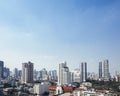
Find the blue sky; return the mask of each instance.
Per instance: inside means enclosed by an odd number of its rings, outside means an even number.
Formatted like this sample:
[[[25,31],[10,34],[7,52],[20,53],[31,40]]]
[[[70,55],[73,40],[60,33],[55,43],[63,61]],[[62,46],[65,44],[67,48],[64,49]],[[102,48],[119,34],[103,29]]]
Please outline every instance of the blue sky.
[[[1,0],[0,3],[0,59],[4,61],[6,66],[12,68],[16,67],[21,69],[21,63],[23,62],[32,61],[35,65],[35,69],[39,70],[45,67],[47,70],[53,69],[57,69],[59,63],[66,60],[71,71],[72,70],[79,67],[79,64],[84,61],[88,63],[88,71],[93,72],[97,72],[98,68],[98,62],[105,59],[109,59],[111,72],[113,73],[116,70],[120,70],[119,66],[120,62],[120,32],[120,14],[119,10],[120,0],[33,0]]]

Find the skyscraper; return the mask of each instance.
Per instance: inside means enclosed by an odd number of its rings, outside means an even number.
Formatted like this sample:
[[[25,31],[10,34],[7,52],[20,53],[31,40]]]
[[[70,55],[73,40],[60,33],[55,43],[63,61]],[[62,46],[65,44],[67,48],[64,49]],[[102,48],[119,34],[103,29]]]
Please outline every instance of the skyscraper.
[[[81,78],[80,76],[81,80],[79,81],[84,82],[85,82],[87,78],[87,63],[86,62],[82,62],[81,65]]]
[[[99,79],[103,78],[102,77],[102,62],[99,62]]]
[[[60,63],[59,66],[59,72],[58,83],[62,85],[67,84],[69,84],[71,82],[70,78],[70,74],[69,69],[66,64],[66,62],[62,63]]]
[[[104,60],[103,64],[105,65],[103,65],[104,71],[104,78],[105,80],[109,80],[110,76],[109,69],[109,61],[108,60]]]
[[[33,81],[33,63],[30,62],[30,61],[27,63],[22,63],[22,83],[32,83]]]
[[[3,72],[4,66],[4,62],[2,61],[0,61],[0,78],[1,78],[5,77],[3,76],[4,70]]]

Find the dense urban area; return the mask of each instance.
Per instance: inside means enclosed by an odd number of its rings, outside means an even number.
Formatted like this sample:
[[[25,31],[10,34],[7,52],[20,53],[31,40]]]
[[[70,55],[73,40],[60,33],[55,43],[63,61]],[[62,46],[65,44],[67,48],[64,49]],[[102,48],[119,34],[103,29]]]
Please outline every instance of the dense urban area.
[[[98,74],[93,72],[94,73],[87,72],[87,64],[86,62],[82,62],[80,68],[78,68],[72,71],[69,70],[69,67],[68,67],[66,62],[63,62],[59,64],[58,65],[59,68],[57,73],[57,70],[53,70],[47,71],[44,67],[43,69],[38,71],[34,69],[34,63],[33,63],[29,61],[25,63],[22,63],[21,66],[22,70],[20,70],[16,68],[12,71],[8,68],[6,67],[4,67],[4,62],[2,61],[0,61],[0,96],[59,96],[57,95],[62,96],[120,96],[120,73],[116,71],[115,75],[113,76],[111,76],[109,68],[109,62],[108,60],[104,60],[104,61],[99,62],[98,67]]]

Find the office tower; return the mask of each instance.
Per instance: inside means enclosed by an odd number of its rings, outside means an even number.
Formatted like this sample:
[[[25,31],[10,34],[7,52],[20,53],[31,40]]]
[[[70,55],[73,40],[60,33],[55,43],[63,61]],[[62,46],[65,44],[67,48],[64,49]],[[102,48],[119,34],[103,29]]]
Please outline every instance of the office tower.
[[[103,78],[102,77],[102,62],[99,62],[99,79]]]
[[[81,65],[81,75],[80,79],[81,77],[81,82],[85,82],[87,78],[87,63],[86,62],[82,62]]]
[[[60,63],[59,66],[59,72],[58,83],[62,85],[67,84],[69,84],[71,82],[70,78],[70,74],[69,69],[66,64],[66,62],[62,62],[64,63]]]
[[[103,65],[104,63],[103,67],[104,71],[104,78],[105,80],[109,80],[110,76],[109,69],[109,61],[108,60],[104,60]]]
[[[27,63],[22,63],[22,83],[32,83],[33,81],[33,63],[30,62],[30,61]]]
[[[0,61],[0,78],[1,78],[5,77],[3,76],[4,72],[4,62],[2,61]]]

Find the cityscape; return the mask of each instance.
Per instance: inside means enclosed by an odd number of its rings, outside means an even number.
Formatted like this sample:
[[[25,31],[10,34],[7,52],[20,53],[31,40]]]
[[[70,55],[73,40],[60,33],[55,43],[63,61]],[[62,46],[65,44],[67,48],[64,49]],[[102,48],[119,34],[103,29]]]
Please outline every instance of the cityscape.
[[[67,62],[63,62],[58,64],[59,68],[57,72],[57,70],[51,70],[49,71],[44,68],[40,70],[36,70],[34,67],[35,64],[29,61],[21,64],[22,71],[15,67],[13,71],[6,67],[4,67],[4,61],[0,61],[0,96],[24,96],[57,96],[55,95],[64,96],[119,96],[120,88],[120,72],[115,72],[117,73],[112,76],[111,76],[109,68],[109,60],[105,59],[107,60],[100,61],[98,65],[98,73],[94,73],[94,72],[91,73],[87,71],[88,67],[87,66],[87,62],[82,62],[79,67],[72,71],[71,71],[67,65]],[[105,86],[101,87],[99,87],[103,85],[101,84],[105,85],[110,83],[110,84],[109,87],[106,88]],[[112,83],[117,88],[110,86]],[[115,85],[115,84],[119,84],[117,85]],[[100,86],[99,84],[100,82]]]
[[[0,96],[120,96],[120,31],[120,0],[0,0]]]

